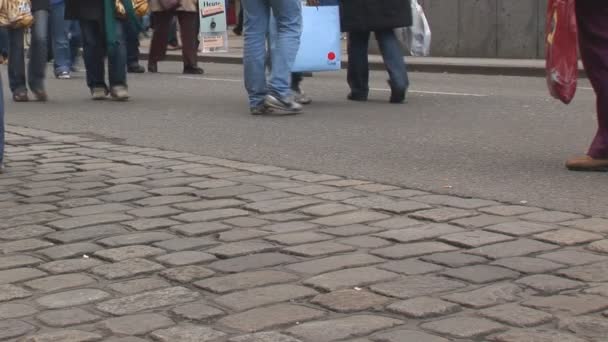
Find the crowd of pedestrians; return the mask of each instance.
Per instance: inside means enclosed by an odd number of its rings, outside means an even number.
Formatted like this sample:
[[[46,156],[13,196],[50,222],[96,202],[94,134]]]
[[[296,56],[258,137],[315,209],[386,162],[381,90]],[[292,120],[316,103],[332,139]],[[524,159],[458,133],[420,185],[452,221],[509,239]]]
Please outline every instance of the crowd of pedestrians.
[[[114,0],[32,0],[32,13],[34,17],[27,70],[25,65],[24,28],[11,28],[0,32],[0,63],[8,62],[9,85],[14,102],[29,101],[28,88],[37,101],[46,101],[48,97],[45,88],[45,69],[52,50],[55,76],[60,79],[69,79],[71,72],[78,70],[79,51],[82,46],[87,85],[94,100],[110,98],[119,101],[128,101],[127,72],[146,72],[139,62],[139,35],[146,20],[133,20],[133,16],[115,16]],[[300,89],[302,74],[291,72],[300,44],[302,29],[302,0],[242,0],[238,24],[233,32],[244,37],[244,53],[243,58],[245,87],[248,93],[250,114],[257,115],[299,114],[311,100]],[[347,80],[350,90],[347,99],[353,101],[367,101],[369,90],[368,46],[371,33],[375,34],[389,77],[388,83],[391,90],[390,103],[405,103],[409,81],[401,47],[393,29],[412,25],[410,0],[306,0],[309,6],[340,5],[342,31],[348,34],[348,62]],[[586,156],[568,161],[566,165],[570,170],[591,171],[608,171],[608,3],[604,1],[577,1],[581,56],[596,94],[599,128],[592,145]],[[149,0],[154,30],[147,68],[152,73],[158,72],[158,62],[163,59],[169,46],[177,46],[175,31],[176,17],[180,27],[183,70],[184,74],[204,74],[203,69],[197,66],[199,20],[198,15],[198,0],[177,0],[178,6],[166,10],[163,0]],[[0,130],[0,166],[2,160],[3,138]],[[271,14],[275,17],[276,27],[270,30]],[[2,128],[3,108],[0,112],[0,128]],[[106,83],[105,64],[107,59],[108,78]],[[273,49],[266,41],[271,37]]]

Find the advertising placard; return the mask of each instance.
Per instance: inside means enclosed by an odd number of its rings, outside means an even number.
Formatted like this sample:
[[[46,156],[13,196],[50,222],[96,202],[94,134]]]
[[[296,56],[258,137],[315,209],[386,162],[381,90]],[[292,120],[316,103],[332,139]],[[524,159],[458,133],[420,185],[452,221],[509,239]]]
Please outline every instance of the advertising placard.
[[[227,25],[225,0],[199,0],[199,9],[200,31],[199,35],[203,53],[224,52],[228,52],[228,42]]]

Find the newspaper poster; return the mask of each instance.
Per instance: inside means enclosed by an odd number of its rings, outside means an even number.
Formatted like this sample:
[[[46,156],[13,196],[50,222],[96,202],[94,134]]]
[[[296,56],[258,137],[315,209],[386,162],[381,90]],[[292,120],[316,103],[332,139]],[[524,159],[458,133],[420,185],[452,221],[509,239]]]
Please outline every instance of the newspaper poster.
[[[199,9],[200,31],[199,35],[203,53],[224,52],[228,52],[228,43],[227,24],[225,0],[199,0]]]

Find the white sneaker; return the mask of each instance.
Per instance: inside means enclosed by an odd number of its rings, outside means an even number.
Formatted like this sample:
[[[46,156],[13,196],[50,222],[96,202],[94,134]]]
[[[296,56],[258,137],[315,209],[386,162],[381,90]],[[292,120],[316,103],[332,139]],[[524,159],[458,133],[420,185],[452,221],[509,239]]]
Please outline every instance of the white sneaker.
[[[114,86],[116,87],[112,87],[110,94],[112,98],[112,100],[117,101],[128,101],[129,97],[128,91],[126,87],[124,86]]]
[[[102,87],[97,87],[92,89],[91,90],[91,95],[92,99],[97,101],[100,100],[104,100],[106,99],[108,94],[106,89]]]

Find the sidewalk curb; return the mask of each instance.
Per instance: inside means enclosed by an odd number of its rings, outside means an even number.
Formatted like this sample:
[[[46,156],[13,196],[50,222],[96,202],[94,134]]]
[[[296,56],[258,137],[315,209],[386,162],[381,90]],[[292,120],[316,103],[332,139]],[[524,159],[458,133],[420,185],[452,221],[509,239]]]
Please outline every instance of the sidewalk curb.
[[[544,67],[511,65],[513,66],[497,65],[475,65],[467,64],[427,62],[411,61],[408,62],[408,71],[415,72],[438,73],[465,74],[477,75],[500,76],[541,77],[545,77],[546,72]],[[197,60],[202,63],[235,64],[242,64],[243,60],[242,56],[234,55],[235,56],[223,55],[198,55]],[[370,70],[385,70],[384,64],[379,61],[370,61]],[[178,62],[182,60],[181,55],[173,54],[167,54],[164,60],[167,61]],[[579,78],[587,78],[584,69],[579,69]],[[140,60],[148,60],[148,53],[140,53]],[[348,62],[342,62],[342,69],[347,68]]]

